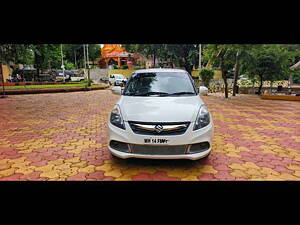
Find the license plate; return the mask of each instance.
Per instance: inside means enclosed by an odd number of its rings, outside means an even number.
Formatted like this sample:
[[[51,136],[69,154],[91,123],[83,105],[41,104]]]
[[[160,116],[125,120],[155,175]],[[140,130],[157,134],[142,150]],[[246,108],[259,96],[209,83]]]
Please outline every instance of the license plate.
[[[145,144],[168,144],[170,140],[166,139],[158,138],[145,138],[144,141]]]

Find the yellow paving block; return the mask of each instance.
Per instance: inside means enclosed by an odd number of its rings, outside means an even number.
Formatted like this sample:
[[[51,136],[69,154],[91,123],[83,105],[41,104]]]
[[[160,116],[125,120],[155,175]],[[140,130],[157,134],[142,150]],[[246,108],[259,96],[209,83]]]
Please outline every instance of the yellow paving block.
[[[125,175],[123,176],[121,176],[117,178],[115,178],[115,181],[132,181],[132,180],[131,176]]]
[[[214,174],[218,173],[218,171],[214,169],[211,165],[206,165],[202,166],[201,164],[200,169],[201,173],[210,173]]]
[[[5,164],[9,164],[9,160],[11,159],[1,159],[0,161],[0,165]]]
[[[67,177],[54,177],[56,178],[51,178],[47,180],[49,181],[66,181]]]
[[[80,161],[80,157],[74,157],[72,158],[66,159],[65,162],[68,163],[68,162],[71,163],[79,163]]]
[[[25,161],[26,159],[26,157],[19,157],[21,158],[11,159],[7,161],[10,163],[21,163]]]
[[[14,174],[16,169],[14,168],[9,168],[11,169],[1,170],[0,173],[0,177],[2,177],[9,176]]]
[[[16,170],[15,173],[20,173],[25,175],[33,173],[35,171],[35,167],[34,166],[31,166],[27,167],[23,167]]]
[[[177,169],[169,170],[167,171],[167,175],[173,177],[177,177],[181,178],[188,177],[190,175],[190,171],[187,171],[179,168],[175,168]]]
[[[230,157],[241,158],[241,156],[235,152],[230,152],[225,154]]]
[[[40,177],[44,177],[52,179],[53,178],[58,178],[59,176],[59,172],[55,170],[51,170],[51,171],[44,172],[40,174]]]
[[[286,166],[288,169],[296,171],[300,171],[300,165],[292,164],[288,164],[290,165]]]
[[[251,177],[255,176],[258,177],[267,176],[264,174],[259,172],[259,170],[252,168],[245,170],[244,172],[250,175],[251,175]]]
[[[82,149],[74,149],[72,150],[68,150],[69,154],[70,153],[78,154],[81,153]]]
[[[246,171],[240,170],[235,170],[229,174],[231,174],[231,176],[235,177],[248,179],[252,177],[244,172]]]
[[[72,167],[74,168],[71,168],[63,170],[59,173],[60,177],[65,176],[63,177],[67,176],[66,177],[70,176],[74,176],[74,175],[78,174],[78,168]]]
[[[112,170],[108,171],[105,171],[104,175],[107,176],[111,176],[117,178],[122,176],[122,172],[121,174],[120,170]]]
[[[64,159],[59,159],[55,160],[48,162],[48,164],[55,165],[60,165],[64,163]]]
[[[246,168],[251,168],[259,170],[261,167],[257,166],[255,163],[251,162],[247,162],[242,165]]]
[[[83,168],[79,168],[78,171],[80,173],[91,173],[95,172],[95,166],[94,165],[90,165],[88,166]]]
[[[35,170],[36,171],[48,172],[53,170],[54,166],[53,164],[49,164],[44,166],[38,167],[36,167]]]
[[[233,163],[227,166],[231,168],[231,169],[240,170],[244,170],[248,169],[241,164],[235,163]]]
[[[264,174],[268,176],[272,175],[277,176],[281,175],[280,174],[280,173],[276,171],[271,168],[265,167],[260,167],[259,171],[263,174]]]
[[[295,180],[300,180],[300,178],[295,176],[288,173],[281,173],[279,176],[281,179],[291,181],[295,181],[293,180],[297,181]]]
[[[0,171],[3,170],[5,170],[11,168],[11,164],[7,163],[5,164],[0,164]]]
[[[87,161],[80,161],[82,162],[74,163],[70,166],[72,167],[75,167],[82,168],[87,166]]]
[[[180,181],[198,181],[198,180],[197,176],[188,176],[180,179],[182,180]]]
[[[95,167],[96,172],[97,171],[101,170],[102,171],[107,171],[112,170],[112,165],[107,163],[103,164],[105,165]]]
[[[58,170],[63,170],[61,171],[68,169],[70,169],[72,164],[73,163],[62,163],[64,164],[54,166],[53,169]],[[51,165],[50,163],[49,165]]]
[[[237,148],[238,152],[245,151],[249,152],[251,150],[246,147],[240,146],[238,147]]]
[[[12,164],[11,166],[12,168],[16,167],[17,168],[21,168],[25,167],[31,163],[32,162],[26,161],[25,162],[21,162]]]
[[[264,181],[282,181],[283,179],[278,176],[274,175],[266,175],[268,176],[264,177]]]

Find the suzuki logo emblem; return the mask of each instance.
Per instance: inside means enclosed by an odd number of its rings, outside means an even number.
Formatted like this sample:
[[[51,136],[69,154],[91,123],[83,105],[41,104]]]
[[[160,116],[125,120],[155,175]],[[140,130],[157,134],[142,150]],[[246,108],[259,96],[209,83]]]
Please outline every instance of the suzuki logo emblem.
[[[164,129],[162,125],[156,125],[155,128],[154,128],[157,133],[161,133],[163,130]]]

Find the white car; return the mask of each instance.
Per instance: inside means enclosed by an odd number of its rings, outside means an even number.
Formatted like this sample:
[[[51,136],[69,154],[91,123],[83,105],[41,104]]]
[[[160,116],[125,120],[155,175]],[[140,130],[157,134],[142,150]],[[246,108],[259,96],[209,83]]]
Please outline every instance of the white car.
[[[125,83],[127,82],[127,78],[126,78],[121,74],[111,74],[109,78],[109,81],[110,85],[114,84],[116,86],[121,85],[121,83]]]
[[[115,87],[111,90],[118,94],[122,94],[119,100],[113,108],[108,120],[108,135],[109,139],[108,148],[112,155],[121,158],[178,159],[185,159],[196,160],[208,156],[211,151],[213,134],[214,127],[212,117],[197,91],[194,85],[191,77],[186,71],[177,69],[148,69],[144,70],[138,70],[133,73],[124,90],[120,87]]]

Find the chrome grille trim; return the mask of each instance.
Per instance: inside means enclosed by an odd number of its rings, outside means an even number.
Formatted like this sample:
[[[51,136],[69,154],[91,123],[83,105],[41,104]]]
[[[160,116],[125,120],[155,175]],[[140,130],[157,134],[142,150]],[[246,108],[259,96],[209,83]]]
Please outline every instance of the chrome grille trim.
[[[137,134],[148,135],[177,135],[184,134],[188,128],[190,124],[190,122],[184,122],[168,123],[158,122],[152,123],[128,121],[129,124],[133,132]],[[159,125],[163,126],[163,129],[157,131],[155,127]]]

